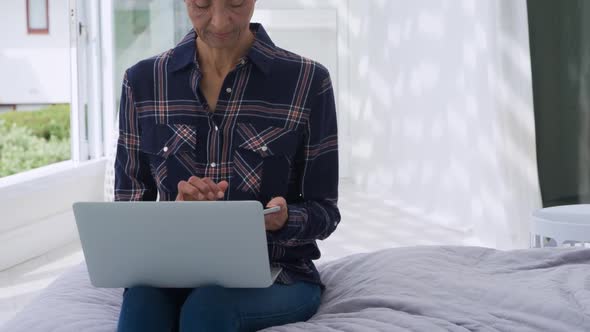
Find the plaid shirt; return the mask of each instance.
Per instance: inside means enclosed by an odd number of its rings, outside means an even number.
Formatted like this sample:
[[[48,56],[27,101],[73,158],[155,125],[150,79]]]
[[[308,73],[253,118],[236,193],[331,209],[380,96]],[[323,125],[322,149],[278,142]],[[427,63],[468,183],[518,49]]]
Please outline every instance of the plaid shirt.
[[[251,24],[256,37],[248,53],[226,77],[214,112],[210,112],[199,86],[202,76],[196,56],[196,34],[194,29],[174,48],[160,55],[140,62],[127,70],[124,77],[119,117],[120,125],[115,170],[115,201],[157,200],[157,193],[162,201],[174,200],[177,194],[177,183],[192,176],[211,178],[215,183],[226,179],[229,183],[224,200],[258,200],[265,206],[272,197],[283,196],[288,204],[288,221],[281,230],[267,233],[269,255],[272,265],[284,267],[277,281],[287,284],[300,280],[321,284],[319,274],[311,260],[321,257],[316,241],[326,239],[335,229],[341,218],[337,206],[338,186],[337,124],[333,91],[328,69],[319,64],[275,46],[260,24]]]

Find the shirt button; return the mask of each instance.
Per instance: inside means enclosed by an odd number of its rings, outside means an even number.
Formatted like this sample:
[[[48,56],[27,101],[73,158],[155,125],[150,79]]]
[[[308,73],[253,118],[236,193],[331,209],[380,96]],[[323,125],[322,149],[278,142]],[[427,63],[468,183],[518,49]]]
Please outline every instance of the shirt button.
[[[213,168],[214,168],[218,165],[214,162],[209,165]]]
[[[246,62],[245,58],[244,60],[243,58],[240,62],[241,65],[244,65]]]
[[[215,126],[215,131],[218,131],[219,130],[218,126]]]
[[[166,146],[164,147],[163,148],[163,152],[167,152],[168,151],[168,147]]]
[[[268,148],[265,144],[265,146],[262,146],[261,149],[264,153],[265,152],[269,149]]]
[[[226,91],[227,93],[231,93],[232,92],[232,88],[227,88]]]

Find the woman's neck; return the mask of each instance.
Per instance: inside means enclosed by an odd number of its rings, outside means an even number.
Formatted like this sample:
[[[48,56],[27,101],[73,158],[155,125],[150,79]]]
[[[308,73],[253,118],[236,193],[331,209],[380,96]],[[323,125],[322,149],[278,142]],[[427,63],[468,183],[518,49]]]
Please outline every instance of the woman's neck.
[[[249,29],[247,33],[242,35],[236,46],[232,48],[212,48],[208,46],[198,37],[196,41],[198,52],[198,60],[202,71],[210,74],[214,74],[219,76],[224,77],[232,70],[242,57],[246,55],[252,44],[255,38],[254,34]]]

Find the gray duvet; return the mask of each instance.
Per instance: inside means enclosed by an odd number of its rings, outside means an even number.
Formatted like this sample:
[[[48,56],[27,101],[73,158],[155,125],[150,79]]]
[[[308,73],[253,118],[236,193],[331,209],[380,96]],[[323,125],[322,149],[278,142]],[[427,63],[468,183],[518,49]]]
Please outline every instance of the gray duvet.
[[[264,332],[329,331],[515,331],[531,332],[590,331],[590,249],[537,249],[507,252],[471,247],[413,247],[392,249],[373,253],[355,255],[325,264],[320,267],[323,280],[327,287],[319,311],[310,321],[267,329]],[[84,265],[82,265],[56,281],[1,330],[11,332],[44,331],[115,331],[121,299],[121,290],[96,289],[90,286]]]

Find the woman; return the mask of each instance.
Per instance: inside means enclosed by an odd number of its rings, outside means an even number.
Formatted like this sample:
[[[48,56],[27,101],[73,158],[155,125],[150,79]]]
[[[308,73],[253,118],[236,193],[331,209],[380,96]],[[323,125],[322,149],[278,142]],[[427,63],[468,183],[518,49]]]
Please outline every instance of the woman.
[[[265,289],[233,289],[211,286],[188,289],[168,289],[137,287],[125,290],[118,331],[251,331],[309,319],[317,311],[323,286],[312,260],[321,257],[315,240],[327,238],[335,229],[341,218],[337,207],[338,177],[337,129],[333,91],[328,71],[321,65],[276,47],[260,24],[250,24],[256,0],[185,0],[186,7],[194,28],[176,47],[158,56],[140,62],[127,70],[124,78],[120,114],[120,132],[115,170],[115,198],[119,201],[156,200],[158,193],[160,200],[193,201],[214,200],[257,200],[267,207],[280,206],[280,211],[265,217],[269,254],[272,265],[284,268],[274,285]]]

